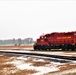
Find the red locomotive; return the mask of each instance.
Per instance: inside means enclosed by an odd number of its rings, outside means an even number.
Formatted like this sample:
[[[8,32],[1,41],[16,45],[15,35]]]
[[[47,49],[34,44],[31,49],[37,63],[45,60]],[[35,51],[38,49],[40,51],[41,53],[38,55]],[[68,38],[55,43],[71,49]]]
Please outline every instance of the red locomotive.
[[[34,46],[34,49],[37,50],[50,50],[54,49],[67,50],[72,50],[72,51],[76,49],[76,31],[72,32],[59,32],[61,33],[57,32],[51,33],[50,34],[46,34],[42,36],[39,37],[36,42]]]

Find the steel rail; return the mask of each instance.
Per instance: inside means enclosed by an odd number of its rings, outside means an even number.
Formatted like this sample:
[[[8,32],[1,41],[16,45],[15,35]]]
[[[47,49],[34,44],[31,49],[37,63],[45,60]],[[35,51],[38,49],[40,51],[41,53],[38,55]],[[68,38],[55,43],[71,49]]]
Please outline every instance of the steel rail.
[[[0,52],[4,53],[8,53],[21,54],[29,55],[34,56],[38,56],[44,58],[46,58],[53,61],[61,62],[64,63],[62,62],[67,62],[76,61],[76,57],[72,56],[68,56],[60,55],[53,55],[45,54],[33,53],[26,51],[13,51],[15,50],[12,51],[8,50],[10,51],[6,50],[0,50]]]

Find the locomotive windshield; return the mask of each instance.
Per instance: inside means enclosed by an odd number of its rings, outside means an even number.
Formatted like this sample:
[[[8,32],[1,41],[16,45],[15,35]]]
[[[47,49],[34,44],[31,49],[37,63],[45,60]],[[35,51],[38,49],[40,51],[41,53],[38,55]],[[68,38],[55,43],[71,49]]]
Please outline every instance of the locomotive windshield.
[[[47,36],[43,36],[39,38],[45,39],[46,37]]]

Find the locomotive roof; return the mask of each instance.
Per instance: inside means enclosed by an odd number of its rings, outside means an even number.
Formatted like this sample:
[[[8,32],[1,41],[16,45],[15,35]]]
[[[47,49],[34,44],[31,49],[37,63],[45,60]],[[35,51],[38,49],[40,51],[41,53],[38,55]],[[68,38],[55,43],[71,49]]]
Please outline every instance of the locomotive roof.
[[[75,33],[76,35],[76,31],[71,31],[73,32],[54,32],[41,35],[40,37],[47,36],[47,37],[53,35],[57,34],[58,36],[58,34],[61,35],[71,35]]]
[[[43,36],[48,36],[58,34],[60,34],[58,35],[63,34],[70,35],[76,33],[76,31],[71,31],[73,32],[54,32],[46,34]]]

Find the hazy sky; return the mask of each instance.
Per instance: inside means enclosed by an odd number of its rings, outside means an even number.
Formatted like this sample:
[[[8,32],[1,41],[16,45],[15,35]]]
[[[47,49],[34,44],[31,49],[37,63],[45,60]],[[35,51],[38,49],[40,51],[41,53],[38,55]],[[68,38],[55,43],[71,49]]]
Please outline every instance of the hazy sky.
[[[37,0],[36,1],[34,0],[30,1],[32,0],[27,1],[29,0],[24,1],[24,0],[23,1],[19,0],[15,1],[16,0],[12,1],[14,0],[9,1],[9,0],[7,1],[3,0],[5,1],[0,1],[0,39],[5,39],[20,38],[25,39],[23,38],[31,37],[35,39],[37,39],[40,35],[44,33],[47,34],[45,33],[58,32],[63,32],[72,31],[76,31],[76,1],[69,0],[65,1],[61,0],[63,1],[57,0],[58,1],[54,0],[55,1],[51,0],[52,1],[48,0],[48,1],[46,0],[39,1]]]

